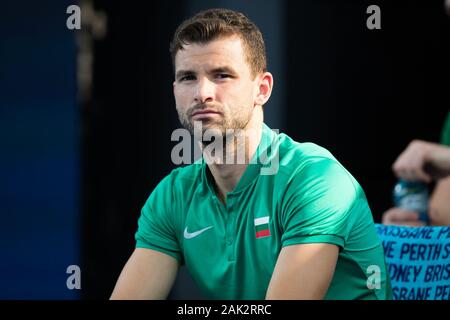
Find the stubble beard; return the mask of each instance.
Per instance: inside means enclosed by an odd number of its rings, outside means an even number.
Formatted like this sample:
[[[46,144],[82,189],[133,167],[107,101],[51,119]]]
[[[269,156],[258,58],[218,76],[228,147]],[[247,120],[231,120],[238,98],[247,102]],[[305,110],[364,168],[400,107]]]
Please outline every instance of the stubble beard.
[[[221,113],[218,117],[214,117],[214,119],[196,120],[195,125],[191,117],[193,110],[204,109],[195,107],[185,112],[182,112],[177,108],[179,119],[182,126],[189,131],[191,135],[206,144],[210,143],[210,141],[202,141],[207,130],[209,135],[220,136],[225,139],[228,133],[227,130],[233,132],[245,129],[250,121],[251,113],[247,112],[244,115],[237,112],[232,113],[227,111],[222,108],[221,109],[215,108],[214,109]],[[201,132],[196,132],[197,128],[201,128]],[[245,111],[245,108],[240,109]],[[234,110],[240,110],[238,108]]]

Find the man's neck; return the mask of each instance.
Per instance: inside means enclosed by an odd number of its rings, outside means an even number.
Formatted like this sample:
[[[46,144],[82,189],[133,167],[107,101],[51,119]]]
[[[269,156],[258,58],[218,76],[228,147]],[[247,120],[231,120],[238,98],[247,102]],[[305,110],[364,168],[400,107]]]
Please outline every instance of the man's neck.
[[[263,122],[262,113],[262,107],[255,107],[257,108],[261,108],[261,110],[255,110],[253,117],[249,122],[246,128],[242,130],[241,135],[238,139],[227,139],[229,140],[224,146],[223,155],[232,159],[233,159],[232,164],[225,163],[225,161],[215,162],[207,164],[215,182],[215,189],[220,200],[225,204],[227,194],[235,189],[246,169],[248,164],[254,155],[260,142],[262,134],[262,126]]]

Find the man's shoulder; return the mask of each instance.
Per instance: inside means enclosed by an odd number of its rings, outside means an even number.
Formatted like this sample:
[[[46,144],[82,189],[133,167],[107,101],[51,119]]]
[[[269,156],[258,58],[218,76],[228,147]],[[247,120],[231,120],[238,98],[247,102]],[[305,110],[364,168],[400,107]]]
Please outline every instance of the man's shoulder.
[[[336,165],[341,166],[337,159],[332,154],[332,153],[325,148],[317,144],[310,142],[297,142],[285,134],[279,134],[279,145],[280,163],[283,168],[289,172],[294,173],[298,173],[304,168],[313,166]]]
[[[169,206],[175,205],[177,203],[181,203],[194,195],[200,185],[202,168],[202,164],[192,164],[181,167],[178,167],[174,169],[160,180],[149,196],[146,203],[153,203],[155,202],[164,203]]]
[[[202,171],[204,164],[200,161],[198,161],[191,164],[186,165],[178,167],[172,170],[170,174],[174,176],[178,179],[189,182],[194,181],[200,177],[202,173]]]
[[[287,186],[296,188],[301,187],[304,191],[309,190],[308,193],[312,190],[320,189],[319,185],[325,190],[335,190],[339,189],[342,193],[353,197],[360,191],[360,186],[356,180],[351,174],[327,149],[312,142],[299,142],[295,141],[286,135],[280,133],[280,173],[279,178],[287,181]]]
[[[295,209],[303,207],[304,213],[321,219],[333,214],[334,219],[346,219],[351,216],[356,219],[362,215],[370,216],[370,212],[364,192],[361,186],[349,171],[326,149],[314,143],[300,143],[286,137],[291,140],[280,144],[280,168],[276,183],[285,191],[279,193],[286,209],[293,205]],[[351,214],[356,210],[358,214]]]
[[[168,187],[175,191],[180,190],[184,192],[188,191],[191,186],[197,185],[201,178],[202,172],[202,163],[195,163],[191,164],[180,167],[175,168],[161,180],[160,185],[164,187]]]

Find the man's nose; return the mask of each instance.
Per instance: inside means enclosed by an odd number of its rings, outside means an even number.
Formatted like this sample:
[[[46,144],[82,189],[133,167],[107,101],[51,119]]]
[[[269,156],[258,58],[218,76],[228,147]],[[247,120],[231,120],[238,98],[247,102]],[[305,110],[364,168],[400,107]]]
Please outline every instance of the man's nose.
[[[206,78],[203,78],[198,81],[194,98],[195,103],[204,103],[214,101],[215,87],[214,83],[210,81]]]

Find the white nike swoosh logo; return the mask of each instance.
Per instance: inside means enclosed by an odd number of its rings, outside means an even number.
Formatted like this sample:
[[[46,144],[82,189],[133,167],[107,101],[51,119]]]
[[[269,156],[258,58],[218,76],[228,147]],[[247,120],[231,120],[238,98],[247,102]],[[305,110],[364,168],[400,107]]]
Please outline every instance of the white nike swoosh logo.
[[[187,227],[185,228],[184,233],[184,238],[186,239],[190,239],[195,237],[199,235],[205,231],[213,227],[214,226],[210,226],[203,229],[199,230],[195,232],[190,233],[187,231]]]

